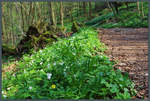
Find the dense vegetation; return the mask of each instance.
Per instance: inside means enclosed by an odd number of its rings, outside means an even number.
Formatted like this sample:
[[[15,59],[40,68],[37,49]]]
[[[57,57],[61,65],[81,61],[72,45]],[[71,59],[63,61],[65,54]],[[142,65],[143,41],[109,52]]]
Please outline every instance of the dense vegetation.
[[[143,2],[137,3],[143,7],[139,8],[136,4],[136,2],[129,5],[128,11],[124,4],[118,7],[120,13],[116,14],[114,8],[110,8],[108,2],[97,3],[93,2],[77,2],[79,3],[59,2],[61,3],[56,2],[26,3],[3,3],[2,12],[4,13],[2,18],[3,28],[3,43],[2,47],[3,54],[2,59],[4,73],[3,71],[2,86],[2,97],[8,99],[131,99],[136,93],[133,83],[128,76],[128,73],[122,73],[119,69],[115,69],[114,66],[116,63],[115,61],[111,61],[105,53],[107,47],[99,40],[98,35],[96,28],[133,27],[148,27],[148,2]],[[13,69],[9,68],[14,64]]]
[[[96,32],[90,29],[86,29],[78,33],[67,39],[60,40],[52,45],[45,48],[44,49],[32,54],[31,56],[25,55],[21,61],[18,64],[15,72],[11,72],[7,73],[7,78],[3,78],[3,92],[7,91],[7,95],[9,99],[25,99],[29,98],[36,99],[100,99],[129,99],[135,93],[134,88],[134,84],[129,80],[128,75],[121,75],[121,71],[113,69],[114,62],[110,61],[108,57],[103,54],[103,53],[106,48],[99,40]]]

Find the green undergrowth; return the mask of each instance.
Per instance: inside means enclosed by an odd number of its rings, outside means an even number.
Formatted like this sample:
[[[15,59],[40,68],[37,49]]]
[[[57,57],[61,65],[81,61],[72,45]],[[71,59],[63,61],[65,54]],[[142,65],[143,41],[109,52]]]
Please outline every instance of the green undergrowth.
[[[94,27],[107,28],[125,27],[139,28],[142,27],[148,27],[148,4],[149,3],[145,2],[143,4],[144,17],[142,16],[141,11],[141,2],[140,5],[140,15],[138,11],[137,5],[138,4],[134,3],[129,4],[129,9],[124,5],[119,8],[119,12],[115,17],[113,14],[111,10],[106,8],[107,9],[102,10],[99,14],[99,16],[94,18],[94,19],[91,20],[86,22],[86,25]]]
[[[15,63],[16,59],[16,57],[14,56],[2,56],[2,68],[6,68],[11,65]]]
[[[146,14],[144,18],[140,18],[142,17],[140,16],[136,13],[133,13],[133,11],[127,11],[129,12],[125,11],[121,11],[119,15],[117,17],[118,21],[117,19],[117,22],[111,22],[105,23],[97,26],[95,27],[109,28],[124,27],[141,28],[139,27],[148,27],[148,20],[146,19],[148,19],[147,15],[149,14]]]
[[[49,45],[42,50],[37,51],[31,55],[24,55],[22,60],[20,60],[16,68],[16,72],[6,72],[7,76],[3,78],[2,83],[2,93],[3,93],[2,97],[6,99],[130,99],[135,93],[134,89],[134,85],[128,77],[128,74],[121,74],[121,70],[114,70],[113,67],[115,62],[109,60],[109,58],[103,52],[108,48],[104,44],[99,41],[98,37],[98,33],[92,29],[86,29],[82,28],[80,32],[74,34],[71,38],[61,39],[53,44],[54,45]]]

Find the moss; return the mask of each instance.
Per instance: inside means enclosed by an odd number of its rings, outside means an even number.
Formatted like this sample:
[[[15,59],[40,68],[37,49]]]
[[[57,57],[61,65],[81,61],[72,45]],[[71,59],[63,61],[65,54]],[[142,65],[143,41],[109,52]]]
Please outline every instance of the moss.
[[[64,28],[66,27],[56,27],[47,23],[43,22],[39,22],[41,21],[38,22],[35,24],[29,27],[29,28],[27,32],[25,37],[23,37],[23,38],[18,45],[17,48],[19,48],[20,51],[18,52],[24,52],[24,50],[28,50],[27,51],[33,48],[36,50],[38,50],[40,48],[44,48],[47,44],[51,44],[55,41],[57,41],[58,36],[59,38],[59,34],[62,36],[66,29]]]
[[[32,38],[33,42],[32,42],[34,46],[34,49],[40,48],[44,48],[47,44],[51,44],[53,42],[57,40],[57,36],[53,35],[54,34],[50,31],[46,31],[45,33],[42,33],[38,36],[40,37],[32,36]]]
[[[12,54],[12,55],[16,54],[16,49],[12,47],[7,46],[9,45],[3,44],[2,45],[2,53],[6,55],[8,55]]]
[[[75,33],[79,31],[79,27],[77,23],[77,22],[74,21],[72,25],[71,31],[74,33]]]

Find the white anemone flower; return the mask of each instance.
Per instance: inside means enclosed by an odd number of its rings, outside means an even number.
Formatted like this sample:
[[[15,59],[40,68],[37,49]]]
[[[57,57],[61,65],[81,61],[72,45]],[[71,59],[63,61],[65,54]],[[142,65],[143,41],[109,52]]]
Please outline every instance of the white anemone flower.
[[[29,89],[30,90],[33,88],[30,86]]]
[[[65,77],[67,75],[65,71],[64,74]]]
[[[2,96],[6,98],[8,96],[4,95]]]
[[[34,63],[34,60],[32,60],[31,63]]]
[[[65,62],[62,62],[58,64],[62,65],[65,64],[63,63]]]
[[[50,68],[50,64],[48,64],[48,68]]]
[[[10,90],[10,88],[7,88],[7,90]]]
[[[52,74],[51,73],[47,73],[47,77],[50,81]]]
[[[66,68],[64,68],[64,73],[66,70]]]
[[[26,70],[24,70],[24,73],[26,73]]]
[[[14,78],[16,75],[17,74],[13,74]]]
[[[72,54],[75,56],[75,53]]]
[[[41,61],[40,65],[44,64],[42,63]]]
[[[40,50],[40,53],[42,53],[42,50]]]
[[[56,64],[54,61],[53,65],[55,66]]]

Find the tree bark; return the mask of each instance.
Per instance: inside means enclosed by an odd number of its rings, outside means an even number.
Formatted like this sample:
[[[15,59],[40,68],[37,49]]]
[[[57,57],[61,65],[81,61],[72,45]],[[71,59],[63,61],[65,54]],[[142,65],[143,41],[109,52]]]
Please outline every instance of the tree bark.
[[[7,34],[5,30],[5,21],[4,8],[3,3],[2,6],[2,31],[3,35],[2,33],[2,39],[6,40],[7,43],[8,38],[6,34]]]
[[[55,15],[54,11],[53,4],[52,2],[48,3],[50,4],[50,9],[51,21],[52,25],[54,25],[56,27]]]
[[[20,7],[21,11],[22,22],[22,26],[23,32],[25,32],[24,27],[24,19],[23,12],[22,3],[20,2],[21,7],[20,5],[21,9]]]
[[[92,15],[92,2],[89,2],[89,16],[91,19]]]
[[[143,6],[143,2],[141,2],[141,9],[142,7],[141,11],[142,15],[142,18],[144,18],[144,12],[143,8],[144,10]]]
[[[86,17],[87,16],[86,13],[86,2],[83,2],[83,8],[84,16]]]
[[[64,27],[63,20],[63,15],[64,17],[63,10],[63,4],[64,3],[60,2],[60,22],[62,27]]]
[[[141,14],[140,9],[139,5],[140,6],[139,1],[138,0],[137,5],[139,16]]]

